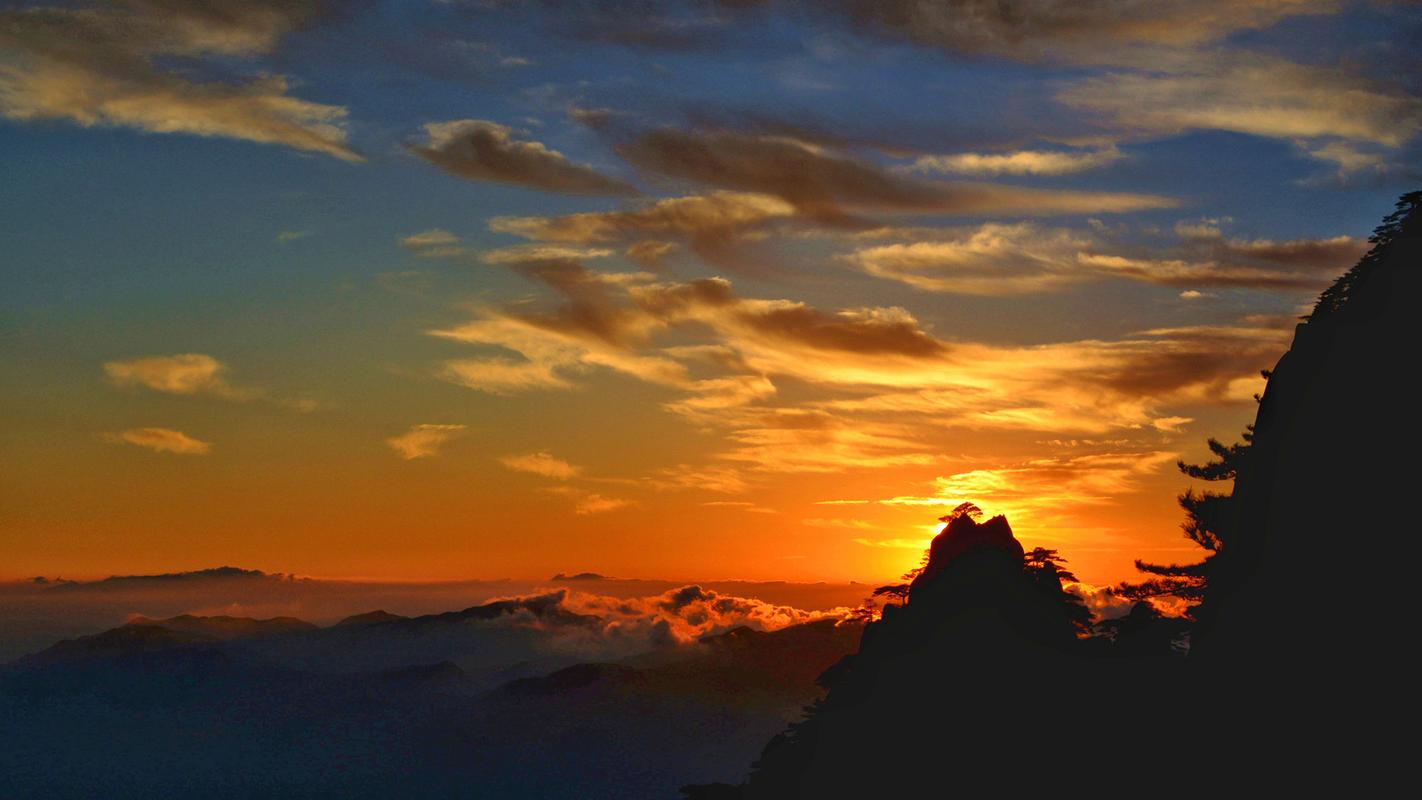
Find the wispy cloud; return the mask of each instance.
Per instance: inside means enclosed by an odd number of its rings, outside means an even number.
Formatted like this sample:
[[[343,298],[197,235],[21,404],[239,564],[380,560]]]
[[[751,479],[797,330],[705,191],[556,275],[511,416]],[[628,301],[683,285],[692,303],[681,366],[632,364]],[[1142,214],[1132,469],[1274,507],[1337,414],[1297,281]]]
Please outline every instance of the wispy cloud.
[[[9,54],[0,70],[0,114],[21,121],[64,119],[85,126],[122,126],[160,133],[183,133],[276,144],[351,161],[363,160],[346,142],[346,108],[299,99],[289,94],[290,82],[283,75],[260,73],[236,82],[197,79],[195,65],[208,68],[269,54],[286,34],[316,16],[317,2],[254,3],[224,1],[211,3],[126,3],[0,10],[0,50]]]
[[[1232,0],[1095,0],[1028,0],[1006,8],[988,0],[882,0],[874,3],[843,4],[799,3],[815,10],[840,12],[850,8],[861,31],[897,37],[922,45],[942,48],[953,52],[1002,55],[1026,61],[1063,60],[1090,63],[1108,63],[1139,60],[1141,49],[1189,48],[1217,41],[1237,32],[1268,27],[1291,16],[1336,12],[1340,4],[1335,0],[1263,0],[1255,3]]]
[[[594,493],[590,493],[577,500],[575,507],[575,513],[583,515],[599,514],[618,510],[633,505],[632,501],[626,499],[609,497]]]
[[[406,433],[386,439],[386,442],[399,457],[406,460],[431,457],[438,455],[443,446],[463,432],[466,426],[459,424],[419,424],[411,427]]]
[[[210,354],[187,353],[168,356],[156,356],[106,362],[103,367],[106,376],[113,385],[127,389],[145,389],[167,394],[216,397],[231,401],[261,401],[300,412],[312,412],[322,407],[323,402],[305,394],[280,394],[259,386],[234,385],[227,380],[228,367]]]
[[[225,380],[226,367],[214,357],[203,354],[189,353],[170,356],[149,357],[122,361],[112,361],[104,364],[104,371],[111,382],[120,387],[141,387],[160,392],[183,395],[206,394],[235,399],[240,399],[252,396],[250,390],[237,390]]]
[[[912,164],[917,171],[953,174],[991,176],[996,175],[1066,175],[1103,167],[1125,157],[1115,146],[1101,149],[1077,152],[1071,151],[1027,150],[998,153],[966,153],[919,156]]]
[[[906,495],[879,500],[881,504],[893,506],[955,507],[962,502],[974,502],[990,513],[1002,513],[1012,517],[1032,518],[1048,512],[1057,513],[1076,507],[1106,503],[1120,496],[1137,490],[1145,477],[1174,463],[1178,453],[1161,451],[1105,452],[1079,456],[1042,458],[1000,467],[975,469],[936,478],[933,483],[935,491],[928,495]]]
[[[460,238],[447,230],[439,229],[432,229],[400,238],[400,243],[409,248],[417,250],[428,248],[455,245],[461,242]]]
[[[1122,212],[1174,206],[1171,198],[1141,194],[1042,189],[979,183],[954,183],[918,179],[828,147],[779,136],[768,136],[729,131],[686,131],[667,128],[645,133],[633,142],[618,146],[619,155],[645,170],[707,186],[778,197],[792,206],[800,216],[817,223],[835,225],[856,224],[856,215],[864,213],[927,213],[972,215],[1016,214],[1043,215]]]
[[[1074,263],[1075,254],[1090,245],[1090,240],[1083,234],[1022,223],[1013,225],[990,223],[977,228],[936,240],[888,244],[859,248],[844,258],[868,274],[901,282],[926,291],[984,295],[1006,295],[1042,292],[1083,281],[1090,277]]]
[[[424,127],[427,140],[410,148],[413,152],[446,172],[471,180],[497,182],[562,193],[596,195],[630,195],[638,193],[631,185],[601,173],[591,167],[571,162],[563,154],[536,141],[519,139],[510,127],[486,120],[468,119],[427,123]]]
[[[501,458],[500,463],[512,470],[560,480],[566,480],[577,476],[582,472],[582,468],[571,464],[546,452],[537,452],[520,455],[512,455]]]
[[[1359,167],[1356,146],[1336,142],[1359,142],[1395,148],[1422,132],[1422,99],[1407,95],[1334,67],[1303,65],[1255,54],[1221,52],[1200,55],[1167,72],[1147,71],[1116,72],[1090,78],[1063,89],[1058,98],[1069,106],[1101,114],[1126,130],[1166,136],[1193,130],[1223,130],[1302,142],[1305,153]]]
[[[635,502],[629,499],[607,496],[594,492],[570,486],[554,486],[547,490],[553,493],[571,498],[573,502],[572,510],[577,515],[582,516],[602,514],[620,510],[634,506]]]
[[[183,455],[205,455],[211,452],[212,444],[192,437],[180,431],[166,428],[151,427],[131,429],[101,435],[104,440],[117,444],[127,444],[145,448],[156,452]]]
[[[701,503],[705,507],[738,509],[747,513],[774,514],[779,513],[774,509],[765,507],[752,502],[744,501],[723,501],[710,501]]]
[[[1217,221],[1177,223],[1178,242],[1152,248],[1124,246],[1090,229],[1051,228],[1031,223],[1004,224],[988,223],[977,227],[916,230],[917,240],[862,246],[840,257],[868,274],[906,284],[925,291],[972,295],[1001,296],[1048,292],[1085,282],[1116,278],[1194,289],[1213,287],[1317,290],[1357,260],[1367,246],[1362,240],[1349,236],[1281,241],[1226,238]],[[879,235],[893,236],[893,228]]]

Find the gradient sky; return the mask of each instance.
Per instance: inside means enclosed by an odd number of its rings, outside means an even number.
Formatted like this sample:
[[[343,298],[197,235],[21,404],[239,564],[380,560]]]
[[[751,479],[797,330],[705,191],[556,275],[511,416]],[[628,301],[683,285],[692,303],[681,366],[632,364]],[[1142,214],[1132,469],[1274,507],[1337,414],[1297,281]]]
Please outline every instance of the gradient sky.
[[[1086,582],[1128,579],[1133,559],[1193,560],[1173,497],[1190,484],[1173,462],[1203,458],[1205,437],[1236,438],[1301,309],[1366,248],[1365,238],[1399,193],[1417,187],[1422,121],[1422,14],[1416,4],[1317,0],[1032,0],[1028,2],[359,2],[126,0],[112,3],[20,4],[0,11],[0,577],[156,572],[229,564],[310,575],[410,579],[524,577],[587,570],[628,577],[879,581],[913,567],[938,515],[967,499],[1009,518],[1025,544],[1059,548]]]

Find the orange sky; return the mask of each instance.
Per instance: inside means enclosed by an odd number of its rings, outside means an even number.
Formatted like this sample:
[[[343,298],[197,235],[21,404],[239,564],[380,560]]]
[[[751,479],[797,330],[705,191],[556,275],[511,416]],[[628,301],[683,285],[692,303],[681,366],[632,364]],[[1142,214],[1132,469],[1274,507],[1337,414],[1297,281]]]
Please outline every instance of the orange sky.
[[[885,581],[914,566],[938,516],[965,500],[1007,516],[1026,545],[1058,548],[1081,579],[1100,586],[1133,577],[1132,560],[1185,561],[1200,555],[1179,534],[1177,458],[1202,460],[1207,436],[1236,440],[1303,307],[1365,250],[1367,230],[1391,205],[1422,135],[1422,101],[1396,80],[1393,6],[1306,0],[1279,4],[1132,4],[1129,19],[1049,15],[1019,29],[1015,15],[967,15],[955,25],[918,27],[918,15],[840,15],[838,4],[655,4],[628,16],[614,4],[432,4],[418,15],[385,3],[329,15],[317,4],[243,5],[219,16],[166,7],[78,3],[38,15],[0,10],[0,497],[0,578],[151,573],[227,565],[317,576],[395,579],[530,578],[580,571],[665,580],[752,579]]]

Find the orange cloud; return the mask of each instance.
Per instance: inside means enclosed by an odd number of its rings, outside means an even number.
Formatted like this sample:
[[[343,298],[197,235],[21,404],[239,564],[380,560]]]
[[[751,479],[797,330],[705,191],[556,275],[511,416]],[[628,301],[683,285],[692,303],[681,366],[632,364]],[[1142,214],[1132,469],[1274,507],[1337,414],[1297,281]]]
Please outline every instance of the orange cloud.
[[[744,493],[769,473],[825,473],[943,464],[942,444],[924,438],[923,430],[971,429],[1096,435],[1122,430],[1141,440],[1173,435],[1192,417],[1178,412],[1185,406],[1246,402],[1262,385],[1258,370],[1275,361],[1290,334],[1287,321],[1252,319],[1229,325],[1151,329],[1116,340],[1085,340],[1026,346],[940,340],[902,309],[848,309],[829,313],[800,302],[740,297],[724,278],[667,282],[645,274],[597,273],[569,261],[518,268],[562,297],[562,304],[544,308],[528,303],[482,311],[479,319],[431,334],[513,354],[447,364],[451,380],[492,393],[575,388],[592,372],[608,371],[681,394],[661,406],[721,440],[705,464],[685,464],[647,476],[643,482],[655,488]],[[796,385],[795,400],[781,400],[780,385]]]

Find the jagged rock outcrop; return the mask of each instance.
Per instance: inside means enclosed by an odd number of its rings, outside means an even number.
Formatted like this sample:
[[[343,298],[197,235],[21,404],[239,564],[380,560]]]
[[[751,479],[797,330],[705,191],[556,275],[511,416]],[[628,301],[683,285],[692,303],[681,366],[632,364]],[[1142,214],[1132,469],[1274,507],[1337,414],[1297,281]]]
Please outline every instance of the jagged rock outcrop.
[[[804,721],[770,743],[742,791],[747,798],[879,796],[894,789],[896,776],[912,775],[926,768],[944,769],[951,763],[965,775],[1005,768],[1022,748],[1052,748],[1056,716],[1065,710],[1063,695],[1079,660],[1077,633],[1054,572],[1048,582],[1024,563],[1024,552],[1003,516],[980,524],[965,514],[955,517],[933,541],[925,568],[912,584],[907,604],[887,606],[881,620],[867,625],[858,651],[824,675],[829,693]]]

